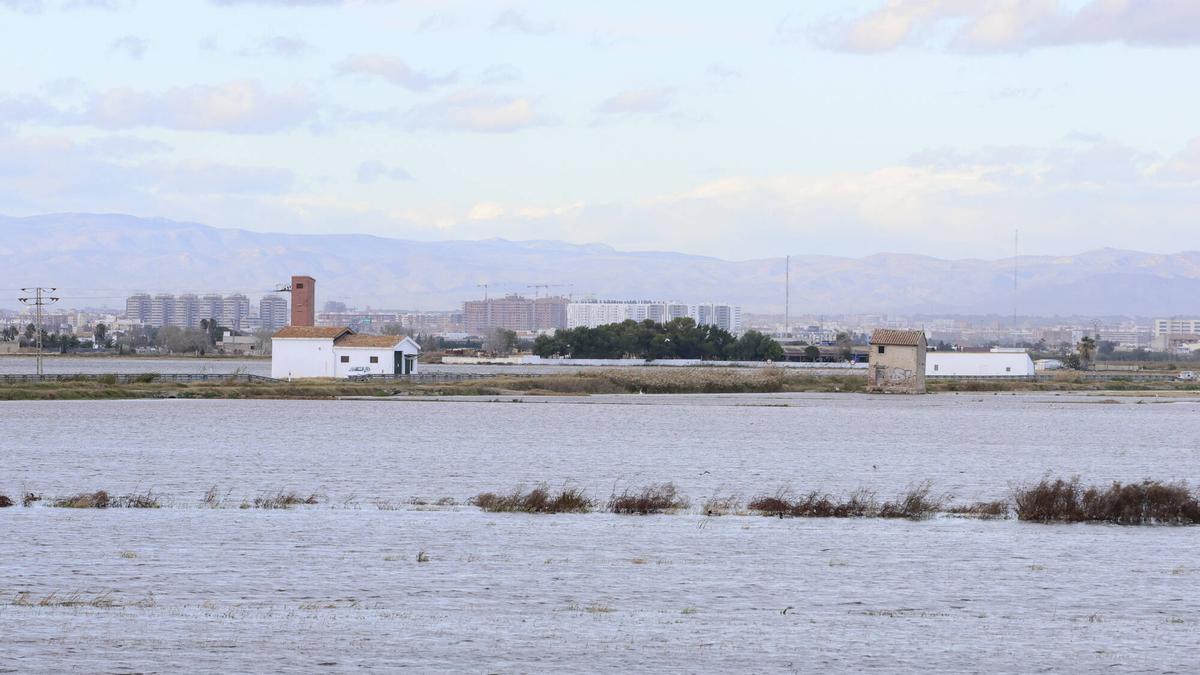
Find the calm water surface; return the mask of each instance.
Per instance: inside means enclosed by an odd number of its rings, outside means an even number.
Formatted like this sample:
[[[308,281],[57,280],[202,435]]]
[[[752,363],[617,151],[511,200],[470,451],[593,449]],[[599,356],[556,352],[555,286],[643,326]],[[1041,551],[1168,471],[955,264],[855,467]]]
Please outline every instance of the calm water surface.
[[[885,497],[926,478],[959,501],[996,498],[1049,472],[1088,480],[1193,479],[1200,477],[1200,404],[1195,399],[964,395],[897,397],[781,395],[773,396],[637,396],[489,401],[156,401],[0,403],[0,494],[155,491],[167,509],[78,511],[41,507],[0,509],[0,671],[328,670],[395,669],[497,671],[681,670],[824,671],[1192,671],[1200,658],[1200,529],[1051,526],[941,518],[920,522],[782,520],[750,516],[486,515],[469,506],[425,507],[405,503],[450,497],[461,503],[478,492],[537,482],[574,483],[600,498],[624,486],[671,480],[698,503],[710,495],[749,497],[783,488],[840,492],[867,486]],[[279,511],[237,508],[242,501],[280,490],[322,494],[322,505]],[[202,508],[201,495],[215,485],[224,507]]]

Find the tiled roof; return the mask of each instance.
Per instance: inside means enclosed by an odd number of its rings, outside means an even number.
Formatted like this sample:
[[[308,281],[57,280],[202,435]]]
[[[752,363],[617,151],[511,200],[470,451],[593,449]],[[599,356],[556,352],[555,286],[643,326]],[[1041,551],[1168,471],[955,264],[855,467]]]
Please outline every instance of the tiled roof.
[[[304,326],[287,326],[280,330],[271,337],[276,338],[281,338],[314,339],[319,338],[336,339],[347,333],[354,334],[348,327]]]
[[[877,329],[872,335],[870,341],[870,345],[918,346],[922,345],[924,338],[924,331],[884,329]]]
[[[404,336],[386,336],[351,334],[335,340],[335,345],[341,347],[385,348],[393,348],[403,340]]]

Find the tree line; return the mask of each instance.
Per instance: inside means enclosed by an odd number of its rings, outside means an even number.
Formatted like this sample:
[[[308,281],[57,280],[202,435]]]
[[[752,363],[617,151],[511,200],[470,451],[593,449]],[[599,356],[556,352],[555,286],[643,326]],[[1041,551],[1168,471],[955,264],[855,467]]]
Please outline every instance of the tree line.
[[[552,335],[539,336],[533,343],[533,353],[544,358],[565,357],[585,359],[613,359],[618,358],[765,361],[781,361],[784,357],[783,349],[774,339],[757,331],[750,330],[736,338],[730,333],[716,326],[698,325],[692,318],[677,318],[665,323],[658,323],[648,319],[641,322],[632,320],[590,328],[559,329]]]

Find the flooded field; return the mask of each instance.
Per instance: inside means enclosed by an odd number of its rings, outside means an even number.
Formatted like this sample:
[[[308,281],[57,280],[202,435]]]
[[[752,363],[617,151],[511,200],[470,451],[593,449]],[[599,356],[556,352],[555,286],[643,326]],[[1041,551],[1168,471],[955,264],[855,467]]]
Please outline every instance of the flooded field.
[[[703,516],[698,505],[710,496],[752,497],[784,488],[842,493],[865,486],[887,498],[924,479],[961,502],[1001,498],[1048,473],[1092,481],[1200,478],[1200,403],[1194,398],[961,395],[908,398],[843,395],[641,396],[469,401],[157,401],[0,403],[0,495],[41,494],[48,500],[0,510],[5,542],[0,587],[0,671],[350,670],[359,668],[492,671],[682,670],[797,671],[1191,671],[1199,658],[1200,528],[1048,525],[938,517],[926,521],[780,519],[749,515]],[[463,504],[475,494],[541,482],[576,485],[598,500],[626,487],[672,480],[695,506],[679,514],[650,516],[490,514]],[[154,492],[164,509],[52,509],[49,498],[103,489],[115,494]],[[280,491],[319,495],[319,504],[272,510],[239,507]]]

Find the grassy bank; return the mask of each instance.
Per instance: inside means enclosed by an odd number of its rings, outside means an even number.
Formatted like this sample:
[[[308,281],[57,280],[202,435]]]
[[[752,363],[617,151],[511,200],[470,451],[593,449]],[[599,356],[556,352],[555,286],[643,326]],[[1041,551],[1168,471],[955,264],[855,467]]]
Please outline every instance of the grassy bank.
[[[403,395],[458,396],[637,394],[700,394],[809,392],[862,392],[866,386],[864,374],[817,374],[781,368],[662,368],[601,369],[538,376],[517,374],[449,382],[355,382],[343,380],[304,380],[292,382],[239,382],[232,379],[190,383],[159,382],[148,376],[145,381],[117,382],[114,376],[84,377],[38,383],[28,382],[0,383],[0,400],[61,400],[175,398],[266,399],[329,399],[348,396],[379,397]],[[1178,382],[1134,382],[1119,378],[1093,381],[1066,376],[1047,381],[931,380],[927,386],[932,393],[972,392],[1125,391],[1165,391],[1200,392],[1200,383]]]

